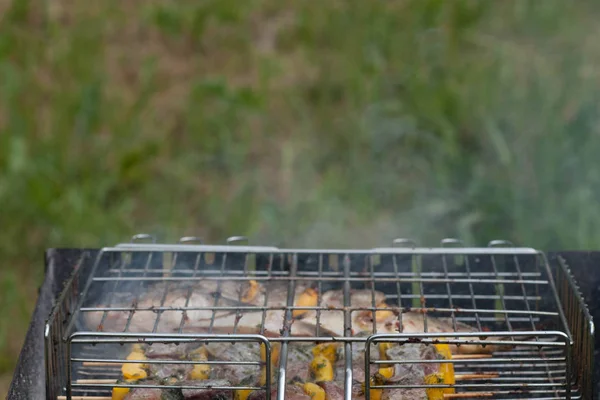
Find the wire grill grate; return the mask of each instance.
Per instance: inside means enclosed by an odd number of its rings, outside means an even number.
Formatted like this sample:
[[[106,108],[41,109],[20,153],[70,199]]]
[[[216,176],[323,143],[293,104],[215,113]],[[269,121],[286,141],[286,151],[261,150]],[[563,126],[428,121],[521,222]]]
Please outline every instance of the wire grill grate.
[[[295,361],[290,356],[301,343],[342,342],[343,366],[337,371],[345,399],[351,398],[357,375],[355,354],[364,348],[363,364],[368,376],[383,364],[426,365],[423,359],[382,361],[372,357],[371,345],[381,342],[451,344],[463,353],[472,346],[485,349],[511,341],[512,345],[485,358],[466,355],[452,361],[457,376],[490,375],[486,379],[460,381],[450,385],[396,384],[397,389],[452,388],[457,392],[445,397],[554,398],[588,398],[591,383],[583,366],[591,365],[586,358],[593,341],[587,334],[594,326],[565,265],[550,266],[543,253],[529,248],[502,247],[474,248],[456,247],[457,241],[444,241],[439,248],[396,247],[364,250],[307,250],[249,246],[127,244],[102,249],[95,258],[85,257],[62,294],[48,322],[46,336],[47,393],[51,399],[66,395],[109,395],[113,387],[136,387],[133,383],[112,382],[120,378],[128,343],[206,343],[244,341],[268,345],[266,357],[277,361],[273,372],[276,380],[259,385],[224,385],[212,389],[235,390],[264,390],[265,398],[284,399]],[[309,288],[316,292],[317,304],[297,305],[297,295]],[[245,301],[254,284],[263,289],[257,301]],[[384,388],[365,379],[364,398],[371,398],[371,389]],[[260,368],[271,364],[257,358],[247,362]],[[199,364],[195,361],[161,361],[172,364]],[[353,300],[357,292],[365,295],[358,305]],[[280,344],[278,354],[272,353],[273,344]],[[240,364],[240,360],[233,359],[221,364]],[[378,322],[379,315],[387,316],[385,324]],[[303,314],[304,318],[294,318],[295,313]],[[147,387],[159,387],[154,381]]]

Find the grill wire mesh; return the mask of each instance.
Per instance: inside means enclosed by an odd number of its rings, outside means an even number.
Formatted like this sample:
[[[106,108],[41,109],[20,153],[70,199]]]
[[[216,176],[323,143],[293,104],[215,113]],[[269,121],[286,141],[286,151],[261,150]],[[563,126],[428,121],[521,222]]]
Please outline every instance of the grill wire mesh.
[[[436,398],[431,389],[454,389],[440,398],[474,398],[478,397],[556,399],[591,398],[591,369],[593,353],[593,324],[566,264],[550,265],[542,253],[530,248],[505,247],[506,243],[494,242],[487,248],[457,247],[458,242],[446,239],[439,248],[418,248],[406,241],[397,241],[398,247],[363,250],[293,250],[251,246],[209,246],[190,243],[174,245],[124,243],[83,257],[59,299],[46,325],[47,398],[110,398],[112,388],[156,388],[194,391],[208,384],[208,390],[231,399],[246,390],[260,392],[265,399],[293,397],[287,389],[297,367],[297,349],[318,343],[336,343],[340,348],[340,364],[334,370],[343,398],[373,398],[378,389],[385,389],[384,398],[409,393],[413,397]],[[145,366],[193,368],[200,366],[272,377],[258,383],[256,379],[231,383],[226,380],[194,381],[123,381],[121,366],[136,360],[125,360],[133,344],[160,346],[237,346],[232,356],[197,361],[178,351],[161,358],[146,358]],[[370,376],[383,366],[422,366],[426,364],[454,365],[455,383],[394,382],[382,385],[362,377],[362,393],[356,391],[361,371]],[[381,360],[376,353],[380,342],[405,346],[449,343],[463,353],[473,345],[479,345],[477,354],[464,354],[443,361],[412,358]],[[244,292],[225,293],[227,285],[247,285],[251,283],[280,290],[265,290],[258,305],[244,302]],[[317,305],[297,306],[297,292],[308,287],[317,292]],[[393,326],[377,324],[378,314],[394,313]],[[357,292],[368,294],[368,301],[357,307],[352,300]],[[328,293],[338,293],[334,306],[321,303]],[[294,317],[295,313],[314,316],[312,325]],[[236,358],[235,354],[244,347],[254,357]],[[487,355],[495,345],[505,344],[507,339],[513,344]],[[442,317],[450,329],[440,331],[437,324]],[[198,285],[204,285],[200,295],[211,302],[197,301]],[[471,327],[470,332],[462,332],[465,323]],[[381,293],[386,294],[384,303],[377,299]],[[221,323],[227,317],[232,324]]]

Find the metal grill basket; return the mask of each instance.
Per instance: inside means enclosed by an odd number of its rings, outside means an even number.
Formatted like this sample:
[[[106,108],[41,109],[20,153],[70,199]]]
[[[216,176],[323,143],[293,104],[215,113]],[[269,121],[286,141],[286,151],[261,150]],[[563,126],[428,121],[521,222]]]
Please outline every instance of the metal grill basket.
[[[592,320],[566,264],[561,259],[551,265],[541,251],[496,241],[483,248],[465,247],[457,240],[446,239],[437,248],[421,248],[406,240],[396,240],[391,247],[370,249],[287,249],[236,244],[204,245],[185,237],[180,244],[126,243],[87,254],[80,261],[48,319],[45,332],[47,398],[110,398],[113,388],[155,388],[193,391],[203,389],[202,382],[161,381],[129,382],[122,379],[121,365],[141,362],[126,358],[133,344],[177,344],[183,346],[223,343],[256,348],[251,353],[264,355],[255,359],[204,359],[200,361],[184,356],[144,360],[145,365],[191,366],[204,364],[214,369],[235,365],[272,376],[259,385],[255,379],[235,384],[214,384],[205,390],[219,391],[232,397],[263,390],[263,398],[285,399],[293,362],[289,356],[295,346],[333,342],[339,344],[342,367],[335,371],[344,399],[356,398],[357,367],[371,377],[380,368],[396,365],[453,364],[455,382],[397,382],[382,384],[364,377],[362,398],[371,399],[378,390],[420,390],[432,399],[436,389],[447,389],[441,398],[563,399],[592,398],[591,376],[594,328]],[[245,305],[240,294],[237,303],[221,304],[219,288],[225,283],[251,281],[264,285],[278,283],[287,290],[283,304],[271,306],[267,290],[262,304]],[[446,360],[411,358],[381,360],[376,351],[380,343],[421,346],[448,344],[458,349],[458,355]],[[296,336],[295,312],[316,312],[315,335]],[[215,282],[214,304],[194,305],[194,283]],[[298,306],[293,299],[299,286],[311,286],[319,296],[315,306]],[[395,313],[395,333],[378,331],[377,313]],[[268,313],[276,310],[282,313],[280,332],[273,332],[266,323]],[[333,289],[340,293],[339,307],[321,305],[322,295]],[[354,306],[350,297],[357,289],[372,294],[368,305]],[[356,315],[372,314],[372,326],[357,335]],[[217,327],[220,313],[230,313],[237,317],[230,330]],[[245,314],[263,315],[251,333],[243,323]],[[190,316],[200,312],[212,314],[201,331]],[[509,343],[491,354],[468,353],[469,346],[488,349]],[[320,324],[333,318],[341,323],[335,334]],[[158,300],[149,307],[139,298],[152,290]],[[125,316],[117,330],[109,327],[114,315]],[[440,333],[435,327],[440,318],[453,328]],[[101,323],[91,326],[85,322],[88,315],[96,315]],[[376,302],[376,293],[385,293],[385,303]],[[420,333],[408,328],[415,323],[423,328]],[[458,329],[466,323],[472,328],[468,333]],[[362,350],[364,355],[358,362],[355,355]],[[174,292],[183,294],[173,303]]]

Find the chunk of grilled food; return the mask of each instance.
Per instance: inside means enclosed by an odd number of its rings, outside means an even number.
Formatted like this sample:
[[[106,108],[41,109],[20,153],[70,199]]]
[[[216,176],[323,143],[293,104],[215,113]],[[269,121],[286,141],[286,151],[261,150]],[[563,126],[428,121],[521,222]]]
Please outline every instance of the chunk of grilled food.
[[[109,306],[98,305],[94,311],[85,311],[83,317],[87,329],[98,331],[149,333],[154,331],[161,332],[206,333],[262,334],[269,337],[280,336],[286,329],[294,336],[316,336],[316,327],[312,324],[298,320],[289,325],[284,324],[287,305],[287,283],[280,281],[263,284],[257,281],[241,282],[219,282],[210,281],[201,285],[169,288],[167,295],[163,297],[164,289],[161,284],[149,289],[128,304],[121,304],[117,307],[129,307],[131,311],[112,311]],[[314,290],[298,282],[295,289],[294,304],[301,306],[315,306]]]
[[[451,318],[438,318],[416,311],[402,312],[400,324],[399,310],[395,311],[385,301],[386,297],[383,292],[366,290],[353,290],[350,294],[350,302],[353,309],[373,308],[373,304],[384,309],[375,311],[361,310],[352,311],[351,326],[353,336],[364,334],[381,333],[425,333],[425,317],[427,320],[427,333],[467,332],[477,332],[477,328],[455,320],[456,330]],[[320,331],[320,336],[344,336],[344,293],[340,290],[332,290],[323,293],[320,304],[323,310],[319,311],[310,310],[303,317],[301,321],[305,324],[315,325],[314,331]],[[489,354],[499,351],[507,351],[515,346],[510,343],[511,337],[494,337],[495,341],[506,341],[506,345],[474,344],[449,345],[452,353],[457,354]],[[465,336],[452,339],[467,339]],[[472,341],[478,338],[468,338]]]

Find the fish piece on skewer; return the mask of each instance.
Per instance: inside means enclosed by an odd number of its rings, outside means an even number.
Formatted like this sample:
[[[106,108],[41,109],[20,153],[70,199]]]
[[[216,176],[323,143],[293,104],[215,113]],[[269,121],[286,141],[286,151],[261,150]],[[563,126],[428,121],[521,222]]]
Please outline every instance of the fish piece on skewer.
[[[264,289],[261,285],[254,281],[247,282],[241,281],[236,282],[226,281],[219,282],[215,281],[201,281],[195,284],[184,287],[174,285],[171,287],[164,283],[157,284],[140,295],[137,301],[131,301],[127,304],[112,304],[114,308],[122,307],[136,309],[133,313],[129,311],[108,311],[104,317],[105,311],[85,311],[83,317],[87,328],[100,331],[112,331],[117,332],[126,330],[137,333],[150,332],[154,331],[156,319],[161,315],[155,331],[162,332],[170,332],[178,330],[183,320],[184,324],[209,321],[214,317],[215,319],[234,315],[236,311],[226,310],[217,310],[213,312],[214,307],[244,307],[251,309],[264,305]],[[185,311],[179,310],[184,307],[193,308]],[[155,309],[162,306],[162,312]],[[240,297],[248,302],[239,301]],[[99,304],[98,308],[107,308]]]
[[[265,290],[268,294],[262,298],[262,303],[255,305],[259,307],[266,307],[266,310],[240,310],[239,314],[234,311],[227,314],[221,314],[213,320],[211,329],[211,317],[191,320],[186,324],[185,332],[206,332],[211,331],[215,333],[230,333],[234,331],[234,326],[237,333],[257,333],[272,337],[282,335],[284,329],[288,328],[292,336],[316,336],[315,326],[301,322],[293,321],[289,327],[284,326],[287,301],[287,283],[280,282],[265,285]],[[294,305],[298,302],[308,287],[302,284],[297,284],[294,296]],[[264,301],[265,297],[267,301],[265,306]]]
[[[427,318],[427,333],[440,333],[455,332],[451,318],[440,318],[413,311],[402,312],[402,327],[396,312],[389,310],[380,310],[375,313],[375,325],[373,321],[374,313],[368,310],[356,310],[351,313],[352,335],[379,333],[393,334],[398,333],[425,333],[425,327],[424,318]],[[343,293],[340,289],[323,293],[321,300],[321,307],[328,309],[320,311],[319,326],[323,336],[344,336],[344,312],[332,310],[344,309],[343,298]],[[385,293],[374,291],[366,290],[352,290],[350,294],[351,308],[372,308],[374,300],[377,308],[390,308],[385,303]],[[497,337],[493,340],[507,341],[507,345],[486,345],[472,344],[450,345],[451,351],[455,354],[467,354],[490,353],[507,350],[513,347],[510,343],[510,338],[502,337]],[[311,310],[305,314],[301,321],[307,325],[317,326],[317,312]],[[456,321],[456,332],[478,332],[476,328],[464,323]],[[469,338],[473,341],[478,338]],[[461,337],[455,339],[468,339]]]
[[[108,311],[102,322],[104,311],[93,311],[84,313],[84,317],[87,327],[94,330],[118,332],[126,330],[135,333],[152,332],[159,313],[153,309],[161,306],[174,309],[161,312],[157,331],[172,331],[179,328],[182,318],[185,320],[210,319],[213,313],[210,308],[215,306],[215,301],[217,306],[231,306],[232,302],[227,299],[216,299],[208,294],[192,293],[187,301],[187,296],[187,292],[178,290],[168,293],[163,304],[162,294],[154,292],[141,298],[136,304],[119,305],[113,307],[129,307],[137,309],[132,313],[128,311]],[[176,311],[177,308],[185,307],[187,302],[187,307],[193,307],[198,309],[184,311]],[[223,311],[217,311],[216,316],[224,315],[229,312]]]
[[[284,328],[285,310],[287,303],[288,282],[283,281],[273,282],[263,285],[256,282],[222,282],[219,288],[216,281],[207,281],[189,286],[193,289],[190,295],[189,289],[179,288],[168,291],[163,300],[164,285],[160,284],[144,293],[136,303],[120,306],[135,308],[136,312],[124,311],[108,311],[103,321],[104,311],[84,311],[84,319],[88,329],[117,332],[126,331],[137,333],[153,332],[156,326],[156,332],[176,332],[182,326],[182,332],[227,333],[235,332],[240,334],[261,333],[267,336],[280,336]],[[300,322],[291,324],[289,333],[295,336],[316,336],[315,326]],[[299,303],[309,287],[297,282],[293,304]],[[214,310],[215,307],[239,307],[238,309]],[[222,289],[220,297],[215,294],[216,289]],[[240,302],[238,297],[244,298],[250,302]],[[161,306],[167,310],[159,311],[154,309]],[[181,307],[194,308],[182,311]],[[160,314],[159,324],[155,323]],[[235,300],[226,296],[235,296]],[[263,313],[263,307],[268,308]]]
[[[321,310],[296,310],[292,313],[295,317],[289,326],[284,326],[288,294],[288,281],[261,283],[254,281],[225,281],[203,280],[165,293],[169,283],[160,284],[142,295],[135,308],[143,309],[132,313],[128,311],[110,311],[102,322],[104,311],[84,312],[87,326],[93,329],[108,331],[153,332],[175,332],[182,328],[182,332],[231,333],[247,334],[256,333],[272,336],[280,336],[288,329],[291,336],[334,336],[357,335],[363,333],[425,333],[423,318],[427,318],[427,332],[435,333],[454,332],[454,327],[450,318],[435,318],[419,312],[402,312],[402,327],[396,312],[391,310],[379,310],[374,313],[369,310],[353,310],[351,316],[351,332],[344,332],[344,298],[342,290],[333,290],[322,293],[320,300],[317,296],[317,292],[301,282],[297,282],[293,305],[312,306],[319,302]],[[351,308],[372,308],[374,303],[378,308],[387,308],[384,292],[366,290],[351,290]],[[465,344],[451,347],[453,352],[466,354],[491,352],[512,348],[510,344],[503,346]],[[456,322],[457,332],[476,332],[476,329],[466,324]],[[238,309],[214,310],[214,306]],[[154,311],[159,305],[167,309],[162,311]],[[185,306],[195,309],[181,310]]]

